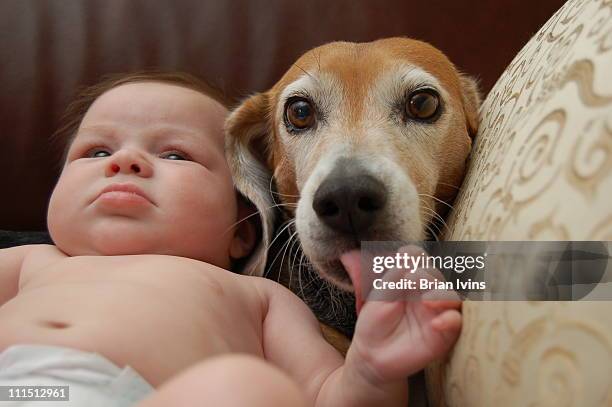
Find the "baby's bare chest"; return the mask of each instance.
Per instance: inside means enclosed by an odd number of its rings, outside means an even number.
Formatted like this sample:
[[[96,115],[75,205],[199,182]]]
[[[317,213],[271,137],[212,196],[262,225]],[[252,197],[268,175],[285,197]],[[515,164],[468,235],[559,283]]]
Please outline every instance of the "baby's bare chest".
[[[241,296],[238,294],[248,295],[252,288],[240,281],[242,277],[209,264],[179,257],[152,255],[134,255],[132,256],[90,256],[66,257],[58,261],[48,263],[43,267],[26,267],[22,272],[19,285],[21,292],[40,287],[60,286],[70,284],[80,285],[83,289],[101,287],[110,284],[115,286],[124,284],[127,289],[136,291],[161,290],[175,295],[182,294],[189,296],[191,292],[198,293],[197,297],[215,298],[230,301]]]
[[[232,325],[226,323],[230,319],[247,319],[251,326],[261,321],[261,301],[254,286],[244,281],[245,277],[236,275],[217,267],[193,260],[169,256],[138,255],[134,256],[90,256],[65,258],[40,269],[25,270],[20,280],[20,291],[16,300],[26,303],[28,299],[37,304],[47,302],[51,310],[65,313],[68,307],[75,314],[91,315],[116,314],[118,318],[129,318],[130,311],[136,311],[141,318],[156,322],[177,323],[182,320],[195,326],[205,326],[218,332]]]
[[[220,353],[231,352],[262,353],[262,309],[260,297],[249,279],[204,263],[163,256],[128,256],[124,257],[72,257],[51,263],[45,268],[37,270],[25,270],[20,281],[20,291],[16,297],[0,308],[0,327],[15,334],[0,341],[0,349],[15,343],[46,343],[82,349],[99,349],[112,360],[144,369],[143,373],[152,378],[166,377],[197,360]],[[143,363],[154,354],[167,355],[159,366],[167,366],[167,371],[149,373]]]

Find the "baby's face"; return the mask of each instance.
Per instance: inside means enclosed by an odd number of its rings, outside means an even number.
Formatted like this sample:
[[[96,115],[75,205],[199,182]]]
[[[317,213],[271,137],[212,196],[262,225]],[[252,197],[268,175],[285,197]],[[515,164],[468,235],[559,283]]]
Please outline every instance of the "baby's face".
[[[218,103],[198,92],[178,86],[152,82],[124,84],[105,93],[94,102],[84,117],[68,153],[66,162],[49,204],[48,225],[52,237],[58,248],[70,255],[166,254],[194,258],[225,267],[229,265],[229,249],[237,216],[237,203],[230,173],[224,156],[223,125],[227,110]]]

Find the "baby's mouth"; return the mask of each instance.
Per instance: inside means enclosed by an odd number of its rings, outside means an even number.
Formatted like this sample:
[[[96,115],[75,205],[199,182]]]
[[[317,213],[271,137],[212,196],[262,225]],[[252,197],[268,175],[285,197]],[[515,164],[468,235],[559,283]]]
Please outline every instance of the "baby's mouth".
[[[142,189],[133,184],[125,183],[127,184],[112,184],[104,188],[95,200],[107,205],[115,207],[123,207],[147,205],[155,205],[155,204]]]

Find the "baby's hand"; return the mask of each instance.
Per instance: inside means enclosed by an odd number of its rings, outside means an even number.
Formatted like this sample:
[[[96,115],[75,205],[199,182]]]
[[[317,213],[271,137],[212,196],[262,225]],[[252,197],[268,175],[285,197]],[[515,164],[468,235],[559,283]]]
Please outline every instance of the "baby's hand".
[[[350,364],[361,371],[371,383],[383,383],[402,379],[422,369],[429,363],[439,358],[448,352],[457,339],[461,328],[462,319],[460,311],[461,304],[455,291],[431,292],[424,292],[417,290],[402,290],[406,297],[395,301],[367,301],[362,308],[358,318],[355,334],[347,359]],[[395,270],[385,275],[384,281],[399,281],[402,277],[416,281],[425,277],[432,282],[436,278],[443,282],[443,276],[435,269],[433,276],[431,271],[418,270],[412,274]],[[415,248],[410,247],[403,250],[410,254],[416,254]],[[422,299],[429,297],[442,297],[447,299]]]

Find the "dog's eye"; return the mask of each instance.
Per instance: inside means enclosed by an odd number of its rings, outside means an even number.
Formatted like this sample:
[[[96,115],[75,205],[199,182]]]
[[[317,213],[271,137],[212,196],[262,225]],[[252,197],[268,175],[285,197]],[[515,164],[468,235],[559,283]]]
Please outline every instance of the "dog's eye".
[[[312,127],[315,122],[315,115],[313,107],[309,101],[303,98],[296,98],[294,99],[290,99],[286,105],[285,112],[286,121],[294,128],[300,130]]]
[[[405,107],[406,114],[411,118],[419,120],[427,120],[433,118],[438,111],[440,103],[438,94],[432,90],[429,89],[425,90],[418,90],[411,94],[409,97]]]

